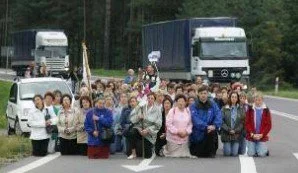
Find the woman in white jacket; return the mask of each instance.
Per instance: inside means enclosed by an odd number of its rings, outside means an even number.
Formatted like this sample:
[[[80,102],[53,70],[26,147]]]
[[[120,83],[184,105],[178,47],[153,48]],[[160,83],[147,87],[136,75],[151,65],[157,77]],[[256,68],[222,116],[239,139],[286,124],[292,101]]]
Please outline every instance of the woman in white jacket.
[[[50,119],[46,121],[45,119],[46,111],[44,107],[42,95],[36,95],[33,97],[33,101],[35,105],[35,108],[31,109],[29,115],[28,120],[28,124],[31,128],[31,131],[30,138],[32,142],[32,154],[35,156],[45,156],[47,153],[48,144],[50,136],[46,131],[46,127],[51,125],[53,120],[54,119],[51,119],[56,117],[52,114]]]

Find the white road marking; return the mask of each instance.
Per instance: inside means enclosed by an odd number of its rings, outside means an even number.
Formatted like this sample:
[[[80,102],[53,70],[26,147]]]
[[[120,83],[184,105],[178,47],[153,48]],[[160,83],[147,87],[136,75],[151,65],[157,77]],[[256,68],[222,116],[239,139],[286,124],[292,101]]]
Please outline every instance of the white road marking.
[[[255,164],[253,157],[249,157],[248,155],[239,155],[239,157],[241,168],[241,173],[257,173],[256,167]]]
[[[298,99],[288,98],[283,97],[271,96],[267,95],[263,97],[267,98],[276,99],[290,101],[298,102]]]
[[[298,153],[293,153],[293,154],[296,158],[298,161]]]
[[[257,173],[255,163],[253,157],[249,157],[247,154],[248,149],[246,146],[246,151],[244,155],[239,155],[240,164],[241,168],[241,173]]]
[[[274,110],[270,110],[272,114],[274,114],[288,118],[293,120],[298,121],[298,116],[297,116],[290,114],[278,111]]]
[[[139,165],[135,166],[136,165],[122,165],[122,167],[126,168],[135,172],[139,172],[152,169],[162,167],[162,165],[154,165],[150,166],[149,164],[153,161],[156,155],[154,153],[150,159],[145,159],[141,161]]]
[[[48,155],[40,159],[33,162],[22,167],[21,167],[7,173],[24,173],[31,170],[43,165],[57,158],[62,155],[60,153],[56,153],[54,154]]]

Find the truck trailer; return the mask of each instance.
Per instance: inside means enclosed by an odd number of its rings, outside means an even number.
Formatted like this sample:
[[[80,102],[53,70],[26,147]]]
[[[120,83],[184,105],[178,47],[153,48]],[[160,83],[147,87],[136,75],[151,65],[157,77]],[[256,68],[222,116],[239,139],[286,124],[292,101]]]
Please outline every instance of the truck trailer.
[[[68,40],[65,34],[62,30],[42,29],[34,29],[30,30],[26,30],[12,33],[12,35],[14,54],[11,60],[12,69],[16,72],[18,76],[23,76],[27,68],[28,67],[34,65],[35,70],[37,77],[40,72],[40,67],[44,64],[47,69],[49,74],[54,75],[67,76],[69,69],[69,57],[67,52],[68,46]]]
[[[184,80],[188,81],[193,80],[196,76],[200,76],[208,82],[216,82],[225,83],[233,81],[241,81],[247,83],[249,79],[250,70],[248,53],[247,48],[247,41],[244,29],[237,27],[237,19],[232,17],[217,17],[215,18],[197,18],[177,20],[154,23],[148,25],[144,25],[142,29],[142,64],[144,65],[148,64],[148,54],[153,51],[160,51],[161,56],[157,64],[159,72],[161,78],[165,78],[171,80]]]

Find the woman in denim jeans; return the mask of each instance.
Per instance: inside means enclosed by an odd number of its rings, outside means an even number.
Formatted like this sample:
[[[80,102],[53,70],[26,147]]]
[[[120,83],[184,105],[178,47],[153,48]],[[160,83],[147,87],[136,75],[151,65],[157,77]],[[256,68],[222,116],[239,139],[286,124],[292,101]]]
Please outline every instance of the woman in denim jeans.
[[[247,134],[246,135],[248,151],[247,154],[250,156],[257,156],[261,157],[268,156],[269,153],[267,148],[266,143],[269,139],[268,135],[270,131],[272,126],[271,121],[271,115],[270,111],[263,101],[263,97],[262,93],[258,92],[254,95],[254,105],[250,106],[247,113],[245,122],[245,126]]]
[[[239,141],[244,128],[244,124],[245,114],[241,107],[239,105],[239,96],[237,92],[231,92],[228,103],[222,110],[222,116],[223,122],[222,120],[221,135],[221,139],[223,143],[223,151],[225,156],[236,156],[238,155],[239,145]]]

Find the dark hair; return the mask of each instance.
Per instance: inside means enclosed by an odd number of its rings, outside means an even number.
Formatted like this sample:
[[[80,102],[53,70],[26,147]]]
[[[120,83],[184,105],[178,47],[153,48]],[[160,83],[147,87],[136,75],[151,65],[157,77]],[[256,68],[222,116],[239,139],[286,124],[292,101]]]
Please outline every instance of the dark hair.
[[[55,95],[51,92],[49,91],[44,94],[44,98],[46,98],[48,96],[52,97],[53,101],[55,99]]]
[[[109,88],[111,83],[113,86],[113,87],[112,91],[115,92],[116,88],[116,86],[114,82],[110,81],[109,81],[106,86],[108,88]]]
[[[104,91],[106,88],[105,84],[100,81],[99,81],[95,83],[95,87],[97,90],[97,85],[100,84],[102,85]],[[115,86],[115,85],[114,84],[114,86]]]
[[[61,97],[62,96],[62,92],[60,90],[56,90],[52,92],[54,93],[53,94],[56,96],[58,93]]]
[[[35,98],[41,98],[39,99],[43,100],[43,97],[39,94],[38,94],[34,95],[34,97],[32,99],[33,103],[35,100]]]
[[[175,101],[176,103],[179,99],[183,98],[186,103],[187,101],[187,99],[185,95],[183,94],[178,94],[177,96],[176,94]]]
[[[175,88],[175,84],[171,83],[169,83],[167,87],[169,89],[174,89]]]
[[[236,104],[239,104],[240,100],[239,98],[239,94],[237,92],[233,91],[231,92],[230,92],[228,100],[228,104],[231,106],[232,105],[231,100],[231,96],[234,94],[236,94],[237,98],[237,100]]]
[[[178,85],[175,89],[176,93],[178,89],[182,89],[183,92],[183,86],[182,85]]]
[[[214,88],[217,88],[215,87],[219,88],[220,91],[220,84],[218,83],[214,83],[212,84],[211,85],[210,92],[213,92]]]
[[[153,92],[151,92],[147,94],[147,99],[149,96],[153,96],[155,99],[156,101],[156,94]]]
[[[92,106],[92,102],[90,97],[88,96],[82,96],[80,99],[80,107],[83,108],[83,103],[82,105],[83,100],[85,100],[89,102],[91,108]]]
[[[63,94],[61,98],[61,105],[62,103],[64,98],[67,97],[69,98],[71,104],[72,102],[72,97],[68,94]]]
[[[172,108],[173,104],[173,101],[169,95],[165,95],[164,97],[164,101],[163,99],[162,105],[164,105],[165,101],[169,101],[171,105]]]
[[[203,91],[207,91],[208,93],[208,86],[204,85],[198,88],[198,93],[202,92]]]

